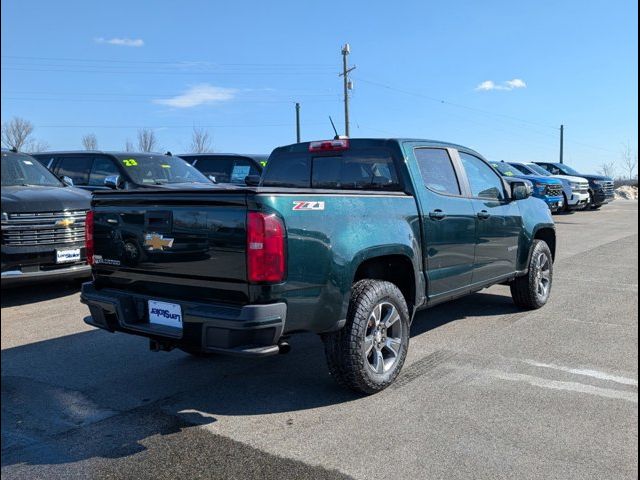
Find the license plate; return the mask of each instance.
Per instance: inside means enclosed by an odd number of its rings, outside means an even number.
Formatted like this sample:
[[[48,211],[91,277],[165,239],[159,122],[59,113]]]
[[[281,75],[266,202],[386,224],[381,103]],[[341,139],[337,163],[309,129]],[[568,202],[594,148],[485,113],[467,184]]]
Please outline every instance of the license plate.
[[[80,249],[73,249],[69,250],[56,250],[56,263],[60,263],[75,262],[80,261]]]
[[[181,307],[177,304],[170,303],[152,300],[148,300],[149,323],[183,329],[182,318]]]

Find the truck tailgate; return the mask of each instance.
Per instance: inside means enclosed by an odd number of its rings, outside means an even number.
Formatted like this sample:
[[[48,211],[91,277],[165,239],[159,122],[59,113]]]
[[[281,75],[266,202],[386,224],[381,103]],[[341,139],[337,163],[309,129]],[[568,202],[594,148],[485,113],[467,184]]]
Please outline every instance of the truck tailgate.
[[[248,291],[246,264],[246,223],[247,201],[245,190],[212,190],[205,191],[115,192],[94,194],[94,273],[98,287],[116,287],[150,295],[240,303],[246,302]]]

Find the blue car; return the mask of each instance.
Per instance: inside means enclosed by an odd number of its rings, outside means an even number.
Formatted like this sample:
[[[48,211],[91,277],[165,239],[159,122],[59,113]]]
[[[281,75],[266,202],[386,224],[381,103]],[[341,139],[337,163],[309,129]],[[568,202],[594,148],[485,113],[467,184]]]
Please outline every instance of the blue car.
[[[510,178],[514,177],[528,180],[532,182],[533,186],[533,196],[544,201],[553,213],[560,211],[564,208],[563,184],[560,180],[549,177],[534,175],[525,175],[505,162],[489,162],[502,176]]]

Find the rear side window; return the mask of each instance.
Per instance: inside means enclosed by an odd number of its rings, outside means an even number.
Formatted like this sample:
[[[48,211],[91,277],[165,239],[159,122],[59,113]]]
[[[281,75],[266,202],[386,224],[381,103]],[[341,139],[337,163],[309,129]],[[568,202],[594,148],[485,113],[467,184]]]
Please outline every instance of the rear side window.
[[[93,160],[93,156],[74,156],[72,157],[61,157],[57,169],[57,173],[60,177],[67,176],[72,179],[75,185],[88,185],[89,173],[92,167]]]
[[[112,159],[107,157],[100,157],[95,158],[90,174],[89,181],[89,185],[94,186],[103,186],[105,178],[109,176],[119,175],[120,172]]]
[[[427,188],[440,194],[457,195],[461,195],[461,191],[456,173],[454,169],[453,164],[447,150],[443,149],[425,148],[418,148],[414,152],[423,180],[424,184]]]
[[[299,188],[308,188],[310,185],[310,158],[305,155],[294,154],[288,155],[285,154],[270,161],[264,173],[262,184],[264,186],[290,187]]]
[[[313,157],[312,172],[312,187],[320,189],[374,190],[400,190],[398,178],[393,159],[390,155],[355,153],[341,156],[329,157]]]

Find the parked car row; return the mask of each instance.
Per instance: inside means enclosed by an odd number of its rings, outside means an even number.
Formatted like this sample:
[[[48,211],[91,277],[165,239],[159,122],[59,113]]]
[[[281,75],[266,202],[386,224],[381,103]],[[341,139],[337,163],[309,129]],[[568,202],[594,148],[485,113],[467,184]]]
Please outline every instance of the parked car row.
[[[213,153],[170,155],[172,154],[89,151],[63,151],[38,153],[33,156],[2,150],[2,285],[6,286],[31,280],[86,278],[89,272],[84,251],[84,217],[89,207],[92,193],[105,190],[132,191],[144,189],[174,189],[230,188],[234,186],[258,184],[269,157],[265,155],[246,155]],[[491,166],[507,180],[519,179],[531,182],[532,195],[544,201],[552,212],[588,208],[598,208],[613,199],[613,180],[601,176],[580,174],[566,165],[546,162],[532,163],[490,162]],[[285,171],[269,174],[279,176],[293,175],[298,165],[281,163]],[[432,189],[446,188],[431,182]],[[436,179],[439,171],[431,171]]]

